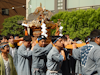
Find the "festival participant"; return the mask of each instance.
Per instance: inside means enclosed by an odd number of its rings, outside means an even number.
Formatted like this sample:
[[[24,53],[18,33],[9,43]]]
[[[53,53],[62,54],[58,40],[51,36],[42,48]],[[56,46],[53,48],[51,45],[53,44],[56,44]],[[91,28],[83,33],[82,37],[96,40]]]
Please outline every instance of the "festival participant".
[[[66,56],[65,55],[64,50],[61,50],[65,47],[64,46],[62,42],[62,40],[60,36],[52,38],[52,41],[55,46],[51,49],[47,56],[47,71],[46,75],[62,75],[61,70],[61,66],[63,61],[66,60]]]
[[[31,75],[30,65],[30,61],[29,63],[30,59],[29,61],[31,54],[32,56],[32,51],[35,44],[33,43],[31,48],[32,49],[28,51],[27,48],[29,48],[32,40],[31,41],[31,36],[24,36],[23,40],[24,40],[23,44],[18,48],[18,75]]]
[[[8,36],[7,34],[8,41],[9,47],[10,45],[9,54],[12,56],[14,64],[17,71],[17,65],[18,61],[17,56],[17,50],[14,44],[14,36],[10,34]]]
[[[3,42],[8,42],[8,38],[6,36],[2,36],[1,40],[1,44]]]
[[[73,75],[78,74],[81,75],[81,64],[79,60],[75,60],[73,57],[71,57],[72,72],[73,72]],[[77,43],[76,44],[80,44],[83,43],[82,40],[79,37],[77,37],[72,40]],[[74,43],[75,44],[75,43]]]
[[[76,66],[75,73],[81,75],[82,75],[81,72],[82,74],[81,62],[82,61],[77,60],[76,62]],[[88,44],[89,44],[90,40],[89,36],[88,35],[85,39],[85,43]]]
[[[15,67],[13,63],[13,59],[9,54],[9,47],[8,43],[4,42],[0,44],[0,49],[2,53],[0,53],[0,75],[17,75],[17,73]]]
[[[69,43],[70,44],[73,42],[71,38],[70,40],[69,34],[65,34],[65,37],[67,37],[67,40]]]
[[[63,36],[62,36],[61,40],[62,38],[62,43],[64,44],[64,48],[63,48],[66,56],[66,60],[64,61],[63,61],[61,69],[62,71],[62,75],[70,75],[70,65],[69,61],[70,59],[69,55],[70,51],[65,48],[69,43],[67,40],[67,37]]]
[[[73,39],[73,42],[77,42],[75,43],[80,44],[84,42],[79,38],[77,37]]]
[[[19,39],[19,35],[17,33],[14,37],[14,39]]]
[[[76,49],[76,45],[74,43],[73,46],[73,56],[76,60],[77,59],[81,61],[82,71],[82,75],[94,75],[96,72],[97,70],[97,75],[100,75],[100,49],[99,51],[100,47],[99,44],[100,46],[100,30],[93,30],[90,34],[91,42],[90,40],[89,44],[87,44],[84,46],[78,49]]]
[[[20,39],[18,34],[14,35],[14,40],[16,40]],[[17,43],[19,42],[14,42],[14,44],[17,50],[18,48],[19,47]],[[21,41],[20,40],[20,42],[21,42]]]
[[[75,73],[81,75],[83,74],[81,74],[82,72],[81,63],[78,59],[76,62],[76,66]],[[85,43],[88,44],[89,44],[90,40],[89,36],[88,35],[85,39]]]
[[[46,37],[42,35],[40,36],[39,36],[37,40],[38,40],[38,42],[34,47],[32,54],[32,75],[45,75],[46,71],[46,56],[51,49],[52,47],[52,43],[48,45],[45,47],[46,39]]]
[[[10,50],[9,48],[9,54],[12,56],[13,60],[16,70],[17,70],[17,50],[14,44],[14,36],[10,34],[8,35],[7,36],[9,46]]]

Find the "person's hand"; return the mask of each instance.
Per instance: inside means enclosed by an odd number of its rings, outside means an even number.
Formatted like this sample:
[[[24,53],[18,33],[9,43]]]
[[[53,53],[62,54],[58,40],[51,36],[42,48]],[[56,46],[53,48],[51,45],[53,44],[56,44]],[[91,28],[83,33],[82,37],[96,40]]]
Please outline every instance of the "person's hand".
[[[61,55],[63,55],[65,53],[64,50],[61,50]]]
[[[77,48],[76,44],[73,44],[73,49],[76,49]]]
[[[64,50],[61,50],[61,54],[64,58],[64,62],[66,59],[66,58]]]
[[[35,42],[31,42],[33,43],[31,44],[33,48],[36,44],[36,40]]]

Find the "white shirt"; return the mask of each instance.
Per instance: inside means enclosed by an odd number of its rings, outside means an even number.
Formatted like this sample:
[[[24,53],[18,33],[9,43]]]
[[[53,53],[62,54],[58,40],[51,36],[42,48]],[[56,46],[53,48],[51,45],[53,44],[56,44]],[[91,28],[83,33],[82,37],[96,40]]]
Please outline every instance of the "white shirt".
[[[10,67],[9,60],[7,61],[4,59],[3,58],[5,69],[5,75],[10,75]]]
[[[30,48],[27,48],[27,51],[30,51]]]
[[[14,48],[10,47],[10,53],[13,58],[14,58],[14,53],[15,55],[16,48]]]

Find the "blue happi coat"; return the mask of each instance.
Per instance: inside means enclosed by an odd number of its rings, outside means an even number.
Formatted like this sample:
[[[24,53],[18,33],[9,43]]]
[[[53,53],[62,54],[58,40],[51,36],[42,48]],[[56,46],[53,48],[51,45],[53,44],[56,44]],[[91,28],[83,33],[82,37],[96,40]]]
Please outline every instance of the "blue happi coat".
[[[28,52],[26,48],[23,43],[18,49],[18,75],[31,75],[30,70],[30,64],[29,59],[30,61],[30,56],[32,55],[32,51],[31,50],[29,51]]]
[[[88,44],[78,49],[73,49],[73,57],[81,62],[81,65],[82,69],[81,67],[82,71],[82,75],[91,75],[93,72],[97,71],[98,73],[98,75],[100,75],[100,46],[95,43],[96,42],[90,42],[90,44]]]
[[[63,57],[56,48],[57,47],[53,47],[49,53],[48,52],[47,59],[47,67],[48,71],[47,71],[46,75],[62,75],[61,68],[62,63],[64,59]]]
[[[46,64],[45,66],[46,62],[46,56],[51,49],[52,47],[52,45],[50,44],[45,47],[40,47],[39,44],[36,44],[36,45],[33,50],[32,55],[32,75],[45,75],[46,71]]]

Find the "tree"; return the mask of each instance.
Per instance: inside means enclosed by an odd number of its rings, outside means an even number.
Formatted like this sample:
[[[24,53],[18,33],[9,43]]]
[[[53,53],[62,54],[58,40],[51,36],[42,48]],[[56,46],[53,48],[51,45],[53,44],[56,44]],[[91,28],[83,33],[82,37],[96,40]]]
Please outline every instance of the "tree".
[[[61,22],[61,24],[63,27],[63,34],[69,34],[70,38],[72,39],[76,37],[78,37],[82,39],[84,42],[85,37],[90,35],[90,32],[94,29],[100,29],[100,8],[96,10],[94,9],[80,10],[70,12],[66,11],[57,13],[56,15],[52,16],[51,20],[55,22],[56,23],[58,19],[64,20]],[[54,31],[56,30],[52,31],[52,35],[54,35]]]
[[[6,36],[8,34],[14,34],[12,35],[18,34],[19,36],[23,36],[24,34],[24,27],[21,25],[19,25],[17,24],[18,20],[23,20],[24,18],[24,16],[16,15],[17,16],[10,17],[5,19],[2,25],[3,25],[3,29],[0,31],[2,31],[1,35],[5,35]]]

